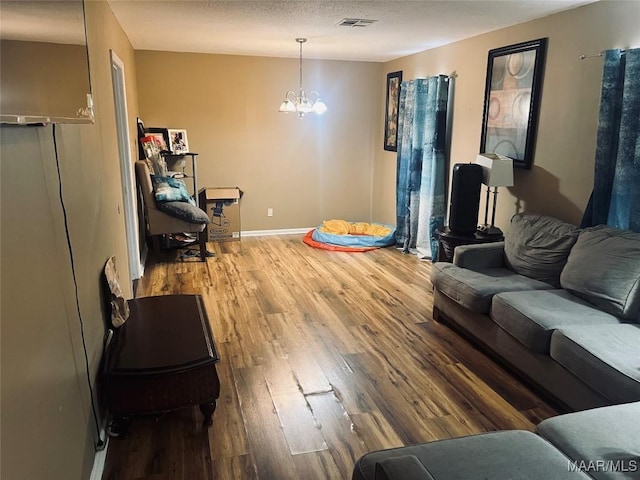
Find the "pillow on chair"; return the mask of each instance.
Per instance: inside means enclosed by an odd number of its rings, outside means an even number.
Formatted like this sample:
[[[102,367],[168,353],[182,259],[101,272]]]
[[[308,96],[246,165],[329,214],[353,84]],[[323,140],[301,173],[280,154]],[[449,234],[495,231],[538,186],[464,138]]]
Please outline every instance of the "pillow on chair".
[[[187,202],[194,206],[195,204],[189,193],[185,184],[179,180],[170,177],[154,176],[152,178],[153,182],[153,186],[156,202],[160,203],[165,202]]]
[[[209,224],[210,221],[205,211],[189,203],[181,201],[166,201],[157,203],[158,209],[172,216],[190,223],[203,224]]]

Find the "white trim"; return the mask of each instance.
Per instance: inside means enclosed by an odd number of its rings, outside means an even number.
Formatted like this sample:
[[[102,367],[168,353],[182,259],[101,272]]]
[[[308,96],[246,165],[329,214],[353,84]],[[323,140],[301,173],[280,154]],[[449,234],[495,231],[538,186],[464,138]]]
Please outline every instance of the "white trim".
[[[106,435],[106,444],[104,449],[97,451],[94,458],[94,462],[93,466],[89,480],[101,480],[103,475],[104,471],[109,443],[110,438]]]
[[[147,246],[145,242],[142,253],[140,255],[140,278],[144,277],[146,262],[149,251],[148,247]]]
[[[110,58],[113,89],[117,136],[120,164],[125,230],[131,281],[141,278],[143,270],[140,257],[139,245],[138,224],[136,201],[136,189],[132,171],[131,146],[129,135],[125,80],[125,66],[113,50],[110,50]]]
[[[305,234],[316,227],[305,227],[303,228],[282,229],[270,230],[265,230],[241,231],[241,237],[244,236],[248,237],[263,236],[285,235],[294,234]]]

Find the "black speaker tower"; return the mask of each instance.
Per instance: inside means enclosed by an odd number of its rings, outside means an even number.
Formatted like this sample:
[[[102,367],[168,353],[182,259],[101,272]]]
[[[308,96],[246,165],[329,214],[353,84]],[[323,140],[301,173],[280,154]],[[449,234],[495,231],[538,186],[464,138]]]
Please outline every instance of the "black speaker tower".
[[[449,229],[454,233],[462,235],[473,235],[477,228],[481,186],[483,178],[483,170],[481,166],[477,164],[463,164],[459,163],[454,165],[452,181],[452,187],[450,199],[449,218]]]

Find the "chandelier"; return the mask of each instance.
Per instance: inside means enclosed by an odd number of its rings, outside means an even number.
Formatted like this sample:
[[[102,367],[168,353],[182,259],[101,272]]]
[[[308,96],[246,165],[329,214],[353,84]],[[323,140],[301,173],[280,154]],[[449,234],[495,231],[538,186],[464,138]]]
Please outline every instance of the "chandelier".
[[[299,66],[299,89],[297,94],[291,90],[286,93],[285,98],[279,108],[279,112],[290,113],[297,112],[299,117],[303,117],[307,113],[323,114],[328,108],[320,98],[318,92],[314,91],[304,91],[302,84],[303,75],[302,62],[302,45],[308,40],[305,38],[295,38],[300,45]]]

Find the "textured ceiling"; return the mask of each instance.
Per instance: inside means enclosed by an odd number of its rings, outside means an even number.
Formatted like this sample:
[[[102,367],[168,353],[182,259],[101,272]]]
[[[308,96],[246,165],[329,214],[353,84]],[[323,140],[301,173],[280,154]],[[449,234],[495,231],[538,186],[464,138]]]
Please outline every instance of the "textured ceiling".
[[[115,15],[125,31],[135,49],[285,57],[296,57],[298,52],[297,36],[310,39],[304,47],[304,58],[314,58],[382,62],[435,47],[593,2],[595,0],[514,0],[382,1],[321,1],[179,0],[108,0]],[[369,27],[342,27],[337,24],[345,18],[358,18],[378,20]]]

